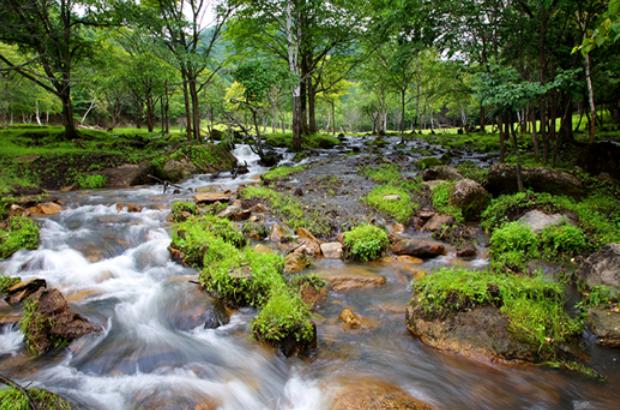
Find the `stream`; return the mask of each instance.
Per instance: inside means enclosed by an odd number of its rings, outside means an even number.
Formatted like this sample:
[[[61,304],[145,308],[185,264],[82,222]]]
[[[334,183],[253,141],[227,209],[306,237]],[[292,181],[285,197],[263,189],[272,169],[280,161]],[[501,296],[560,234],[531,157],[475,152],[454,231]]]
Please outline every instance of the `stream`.
[[[197,273],[172,261],[167,250],[170,240],[169,205],[191,194],[162,194],[162,186],[126,189],[57,193],[65,208],[59,215],[38,219],[41,224],[41,246],[35,251],[21,251],[0,264],[0,270],[11,276],[46,278],[49,287],[59,288],[75,310],[103,328],[101,332],[78,339],[66,349],[33,359],[25,350],[22,335],[17,326],[5,325],[0,330],[0,371],[20,381],[47,388],[70,399],[78,408],[97,409],[317,409],[328,408],[334,392],[344,381],[368,377],[399,386],[417,398],[447,409],[612,409],[620,405],[620,388],[620,353],[596,347],[588,337],[587,351],[595,368],[608,378],[606,385],[570,373],[537,367],[512,367],[495,364],[484,364],[429,348],[408,333],[404,323],[404,308],[411,294],[410,282],[398,265],[387,263],[356,264],[333,260],[317,260],[310,270],[339,272],[363,270],[381,274],[387,279],[384,286],[338,293],[333,291],[316,316],[320,348],[310,359],[287,359],[252,340],[247,329],[255,313],[251,308],[235,311],[229,324],[213,329],[204,329],[204,314],[217,302],[189,281]],[[195,176],[182,184],[185,189],[213,185],[233,190],[240,184],[255,181],[266,169],[257,165],[258,157],[242,144],[234,150],[235,157],[248,164],[250,172],[234,179],[228,174]],[[376,327],[365,330],[344,331],[337,317],[345,306],[376,322]],[[430,270],[453,264],[476,267],[485,266],[486,260],[461,261],[450,255],[426,261],[419,269]],[[364,139],[348,139],[341,153],[362,147]],[[125,208],[118,209],[116,204],[134,203],[143,207],[142,212],[130,212]],[[319,150],[314,160],[332,155],[329,150]],[[487,159],[473,154],[466,159],[483,162]],[[384,155],[395,155],[393,140]],[[284,163],[292,161],[292,154],[285,153]]]

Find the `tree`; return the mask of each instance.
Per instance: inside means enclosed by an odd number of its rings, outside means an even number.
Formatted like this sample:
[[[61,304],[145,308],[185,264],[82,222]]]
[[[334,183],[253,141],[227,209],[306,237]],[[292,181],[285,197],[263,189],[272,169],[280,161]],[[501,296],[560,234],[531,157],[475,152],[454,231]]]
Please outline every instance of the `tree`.
[[[21,75],[59,98],[62,103],[63,124],[65,128],[65,137],[71,140],[78,137],[73,116],[73,106],[71,97],[72,75],[74,64],[89,52],[92,44],[87,32],[89,27],[97,26],[103,24],[101,17],[107,9],[106,3],[93,0],[42,0],[34,1],[2,0],[0,18],[0,41],[17,45],[23,50],[31,54],[33,58],[28,64],[18,64],[8,58],[4,54],[0,54],[0,61]],[[45,74],[41,76],[33,66],[40,66]]]

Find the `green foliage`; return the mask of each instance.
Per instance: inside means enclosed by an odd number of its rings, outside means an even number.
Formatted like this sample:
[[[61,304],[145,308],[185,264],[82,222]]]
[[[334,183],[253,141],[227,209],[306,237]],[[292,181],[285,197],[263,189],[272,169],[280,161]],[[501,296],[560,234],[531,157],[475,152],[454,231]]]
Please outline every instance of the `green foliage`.
[[[309,285],[317,291],[327,286],[327,281],[315,274],[307,274],[305,275],[297,275],[293,276],[290,280],[290,285],[295,289],[300,289],[304,285]]]
[[[21,249],[35,249],[38,247],[39,239],[39,228],[37,224],[29,218],[20,216],[15,216],[10,219],[8,225],[8,229],[0,229],[0,259],[8,258],[11,255]]]
[[[27,390],[29,395],[35,402],[39,408],[44,408],[47,410],[71,410],[72,408],[68,402],[56,394],[42,389],[34,388],[28,388]],[[0,410],[30,410],[31,407],[27,396],[17,389],[11,387],[0,389]]]
[[[96,174],[88,175],[81,174],[76,177],[76,182],[80,189],[99,189],[104,187],[108,179],[103,175]]]
[[[577,305],[577,307],[583,309],[587,307],[594,307],[602,305],[607,305],[618,302],[619,292],[613,288],[609,286],[603,284],[594,286],[586,292],[585,296]]]
[[[352,259],[364,262],[378,259],[387,248],[389,244],[389,240],[387,234],[384,229],[371,225],[361,225],[344,234],[344,248],[346,255]]]
[[[187,216],[183,214],[196,215],[198,211],[196,204],[192,202],[174,202],[171,206],[171,218],[173,222],[181,222],[185,220]]]
[[[295,173],[301,172],[306,167],[302,165],[297,166],[282,166],[271,169],[262,176],[262,179],[266,181],[273,181],[285,178]]]
[[[45,317],[39,312],[39,307],[38,300],[32,298],[28,298],[23,306],[22,318],[19,324],[21,330],[24,335],[27,349],[33,354],[41,354],[45,352],[37,351],[36,340],[49,329],[54,327],[54,323],[52,320]],[[59,349],[64,347],[68,344],[68,340],[61,337],[51,336],[50,340],[54,349]]]
[[[453,216],[457,222],[462,222],[464,220],[461,209],[455,206],[450,203],[450,197],[454,189],[455,182],[451,181],[443,181],[432,188],[432,200],[435,210],[440,213]]]
[[[583,327],[581,321],[571,318],[564,309],[563,286],[555,282],[550,282],[541,276],[531,277],[462,269],[444,269],[427,276],[413,284],[414,296],[425,313],[431,317],[443,317],[479,306],[490,305],[498,307],[509,320],[509,330],[516,338],[537,348],[543,360],[555,357],[559,346],[580,334]]]
[[[495,230],[492,235],[490,241],[492,257],[492,265],[494,269],[499,270],[508,269],[514,271],[523,271],[528,260],[539,256],[538,249],[540,243],[536,234],[532,232],[530,227],[519,222],[510,222]]]
[[[488,173],[488,169],[480,166],[471,161],[465,161],[457,166],[457,169],[462,176],[466,178],[471,179],[481,184],[485,183]]]
[[[378,166],[367,166],[362,169],[362,174],[366,176],[375,182],[385,184],[389,184],[394,183],[402,179],[401,174],[397,165],[393,164],[383,164]]]
[[[269,236],[269,230],[265,224],[263,223],[247,221],[242,225],[242,230],[243,234],[249,237],[256,239],[256,238],[261,239],[265,238]]]
[[[3,274],[0,274],[0,295],[6,293],[7,290],[14,285],[20,282],[20,278],[18,277],[13,277],[7,276]]]
[[[565,224],[546,227],[540,234],[540,241],[543,255],[550,258],[562,255],[572,256],[580,253],[586,250],[588,246],[586,237],[583,231],[579,228],[569,224]]]
[[[395,186],[387,185],[380,185],[371,190],[365,199],[366,202],[371,206],[391,216],[399,222],[404,223],[408,222],[417,206],[412,200],[408,192]],[[393,196],[397,199],[385,199],[391,196]]]

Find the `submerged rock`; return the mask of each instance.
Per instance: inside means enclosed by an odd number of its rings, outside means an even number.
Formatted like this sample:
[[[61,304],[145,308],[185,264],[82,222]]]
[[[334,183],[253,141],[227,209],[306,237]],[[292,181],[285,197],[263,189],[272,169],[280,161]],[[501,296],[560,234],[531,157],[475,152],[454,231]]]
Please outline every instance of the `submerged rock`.
[[[422,230],[434,232],[439,230],[445,225],[450,225],[454,223],[455,219],[451,215],[437,214],[433,214],[433,216],[423,225]]]
[[[20,326],[24,332],[28,348],[34,353],[40,354],[56,348],[62,347],[68,343],[85,335],[98,330],[98,328],[89,323],[87,319],[76,313],[71,309],[62,294],[56,289],[49,290],[41,288],[27,299],[24,309],[24,314]]]
[[[435,257],[445,253],[445,245],[439,242],[421,239],[413,239],[401,238],[392,244],[392,252],[397,255],[405,255],[423,258]]]
[[[295,251],[286,255],[285,259],[285,263],[284,272],[287,273],[296,273],[300,272],[310,265],[310,262],[307,256],[302,252]]]
[[[327,281],[332,289],[339,292],[359,288],[371,288],[381,286],[386,282],[386,278],[382,276],[364,269],[349,268],[346,272],[320,272],[316,275]]]
[[[566,195],[576,197],[582,196],[584,189],[583,185],[579,179],[568,173],[554,169],[544,168],[522,168],[523,186],[538,192],[546,192],[557,195]],[[504,164],[495,164],[490,168],[485,186],[488,191],[494,195],[506,194],[513,193],[518,191],[517,180],[517,170],[516,166]]]
[[[332,410],[432,410],[432,406],[415,398],[399,387],[377,379],[353,377],[346,381],[335,393],[330,408]]]
[[[605,285],[614,288],[616,292],[620,292],[620,244],[609,244],[604,246],[598,251],[590,256],[586,259],[577,273],[578,279],[591,288],[597,285]]]
[[[413,335],[420,338],[424,343],[441,350],[451,351],[475,358],[490,359],[536,361],[537,349],[516,339],[508,330],[509,322],[496,306],[479,306],[467,311],[462,311],[442,319],[427,316],[423,309],[414,298],[408,307],[406,315],[407,328]]]
[[[620,312],[606,309],[599,307],[597,308],[589,309],[587,322],[593,334],[597,336],[597,341],[599,344],[607,347],[620,348]]]
[[[49,216],[57,214],[62,211],[62,207],[60,204],[53,202],[46,202],[44,203],[38,204],[32,207],[28,208],[24,211],[24,215],[29,216]]]

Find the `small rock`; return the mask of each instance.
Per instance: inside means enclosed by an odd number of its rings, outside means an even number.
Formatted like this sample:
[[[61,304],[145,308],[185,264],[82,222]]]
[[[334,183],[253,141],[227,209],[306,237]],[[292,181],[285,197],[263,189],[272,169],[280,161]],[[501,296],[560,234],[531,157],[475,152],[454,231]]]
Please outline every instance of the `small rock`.
[[[251,215],[251,209],[243,209],[239,206],[231,205],[218,214],[218,217],[225,218],[234,221],[240,221],[249,219]]]
[[[123,204],[117,203],[115,208],[119,211],[121,211],[125,208],[127,208],[127,211],[131,213],[138,213],[142,211],[143,207],[137,204],[133,203]]]
[[[422,226],[422,230],[434,232],[440,229],[445,225],[452,225],[455,221],[451,215],[435,214]]]
[[[282,226],[276,223],[272,227],[271,232],[269,237],[271,241],[277,243],[286,242],[290,241],[290,237],[286,232]]]
[[[399,234],[404,232],[405,231],[405,227],[403,224],[397,223],[395,224],[393,224],[388,227],[389,232],[396,234]]]
[[[438,166],[434,166],[424,171],[423,176],[423,181],[442,180],[459,180],[464,177],[453,167],[445,165],[440,165]]]
[[[195,202],[198,204],[211,204],[217,202],[229,202],[231,198],[230,194],[225,193],[221,192],[206,192],[202,193],[197,193],[194,197]]]
[[[591,288],[597,285],[605,285],[614,288],[616,292],[620,292],[620,244],[615,243],[603,246],[600,250],[591,255],[586,259],[577,273],[577,275],[587,286]]]
[[[25,210],[25,215],[32,216],[49,216],[57,214],[61,212],[63,208],[59,204],[52,202],[45,202],[29,208]]]
[[[468,258],[472,258],[476,256],[477,252],[476,248],[473,244],[469,243],[458,248],[456,253],[457,257]]]
[[[331,259],[341,259],[343,254],[343,247],[341,243],[337,242],[330,242],[328,243],[321,243],[320,248],[321,252],[324,258]]]
[[[320,242],[311,232],[304,228],[298,228],[296,232],[299,238],[300,243],[305,246],[305,252],[310,256],[320,256],[321,254]]]
[[[300,272],[310,265],[310,262],[306,255],[302,252],[293,252],[286,255],[285,259],[285,263],[284,272],[287,273],[296,273]]]
[[[350,308],[345,308],[340,312],[339,317],[339,321],[343,322],[343,326],[350,329],[358,329],[362,327],[362,321],[360,317],[354,312]]]
[[[301,299],[309,308],[314,310],[319,304],[327,299],[328,293],[326,286],[317,289],[309,283],[302,283],[299,290]]]
[[[421,258],[436,257],[445,253],[445,247],[442,243],[434,241],[421,239],[407,239],[403,238],[392,244],[392,252],[397,255],[407,255]]]
[[[9,305],[14,306],[19,304],[23,302],[28,297],[36,292],[41,288],[46,288],[47,285],[44,279],[36,279],[21,281],[10,287],[7,291],[7,296],[5,300]]]
[[[394,194],[392,195],[385,195],[383,198],[383,200],[388,201],[398,201],[401,199],[400,195]]]
[[[394,385],[389,384],[384,381],[368,378],[351,377],[343,385],[335,394],[329,410],[433,410],[432,406],[426,403],[416,399],[399,387]]]
[[[529,226],[533,232],[538,233],[546,228],[551,226],[560,225],[566,223],[572,223],[569,218],[565,215],[559,214],[552,214],[550,215],[536,209],[526,212],[520,219],[519,217],[519,222]]]
[[[262,244],[257,244],[254,248],[255,251],[259,253],[274,253],[274,250],[267,246]]]
[[[422,210],[417,213],[417,216],[422,219],[425,220],[427,220],[433,217],[436,213],[435,211],[426,209],[427,210]]]
[[[300,196],[300,197],[304,195],[303,190],[299,187],[295,189],[294,194],[294,195],[299,196]]]

